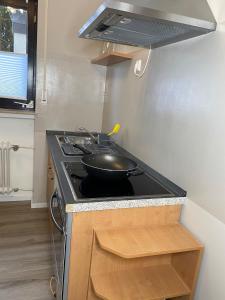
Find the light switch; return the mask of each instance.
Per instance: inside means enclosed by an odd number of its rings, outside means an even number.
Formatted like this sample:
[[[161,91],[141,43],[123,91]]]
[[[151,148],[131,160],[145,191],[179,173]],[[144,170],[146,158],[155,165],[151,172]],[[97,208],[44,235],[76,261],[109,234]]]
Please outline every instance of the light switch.
[[[47,89],[44,89],[42,92],[42,96],[41,103],[43,104],[47,104],[47,96],[48,92],[47,94]]]

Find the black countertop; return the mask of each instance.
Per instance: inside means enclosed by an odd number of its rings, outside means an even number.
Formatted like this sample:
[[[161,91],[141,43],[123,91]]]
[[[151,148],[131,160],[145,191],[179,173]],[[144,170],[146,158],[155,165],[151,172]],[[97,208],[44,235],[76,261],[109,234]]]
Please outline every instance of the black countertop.
[[[57,139],[57,136],[70,135],[78,134],[74,132],[54,131],[47,131],[47,139],[49,150],[51,155],[55,170],[58,180],[59,187],[60,189],[66,205],[69,204],[73,204],[77,203],[74,193],[73,193],[64,171],[63,164],[65,162],[76,162],[80,161],[80,157],[75,157],[65,156],[62,151]],[[116,143],[112,142],[112,147],[122,155],[124,155],[136,161],[140,168],[148,172],[151,176],[153,178],[161,184],[174,195],[170,197],[186,197],[186,192],[175,184],[154,170],[150,167],[116,144]],[[107,198],[100,201],[109,201]],[[82,202],[89,202],[84,199]],[[127,200],[124,198],[120,200]],[[96,199],[97,203],[99,200]]]

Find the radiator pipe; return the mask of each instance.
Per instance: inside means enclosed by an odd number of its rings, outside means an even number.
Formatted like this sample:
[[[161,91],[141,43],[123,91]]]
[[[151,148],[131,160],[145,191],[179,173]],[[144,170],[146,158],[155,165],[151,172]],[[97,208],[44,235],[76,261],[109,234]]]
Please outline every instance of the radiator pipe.
[[[10,156],[11,146],[9,142],[8,142],[6,146],[6,182],[7,194],[10,194],[11,191],[10,190],[11,181],[10,178],[11,180],[10,175]]]
[[[4,195],[5,191],[5,146],[3,142],[2,145],[2,153],[1,157],[2,167],[2,192]]]
[[[29,147],[16,145],[12,145],[11,148],[11,150],[12,148],[14,152],[15,150],[15,152],[19,150],[20,149],[30,150],[34,150],[34,148],[33,147]]]

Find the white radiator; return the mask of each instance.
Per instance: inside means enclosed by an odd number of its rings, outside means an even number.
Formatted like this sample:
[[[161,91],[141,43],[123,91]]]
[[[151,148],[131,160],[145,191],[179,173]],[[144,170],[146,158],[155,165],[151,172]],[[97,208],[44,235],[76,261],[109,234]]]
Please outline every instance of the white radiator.
[[[11,166],[11,151],[17,151],[21,148],[26,149],[34,149],[31,147],[21,147],[17,145],[12,145],[8,142],[0,142],[0,195],[8,195],[12,193],[13,192],[17,192],[21,189],[11,187],[11,176],[10,172]]]
[[[1,157],[0,164],[0,194],[9,194],[12,192],[10,178],[11,178],[10,173],[10,153],[13,148],[9,142],[5,143],[6,142],[1,142],[0,145],[0,153]]]

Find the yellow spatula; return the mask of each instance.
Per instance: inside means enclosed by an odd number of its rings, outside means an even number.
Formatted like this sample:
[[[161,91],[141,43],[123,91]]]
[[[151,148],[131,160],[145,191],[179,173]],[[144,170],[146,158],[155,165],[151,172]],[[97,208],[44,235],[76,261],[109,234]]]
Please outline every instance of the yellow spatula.
[[[108,136],[112,136],[113,135],[118,134],[119,130],[120,132],[121,125],[118,123],[116,123],[114,127],[110,133],[108,133]]]

